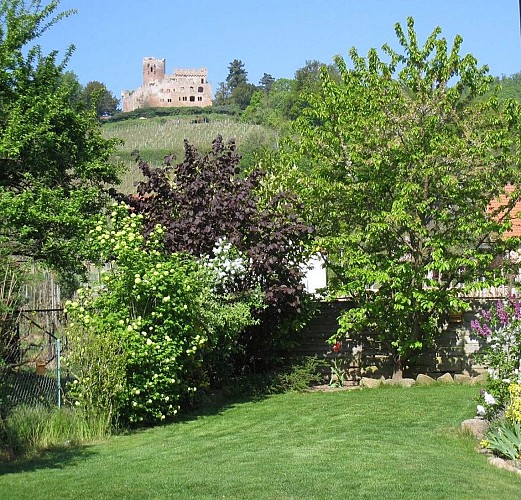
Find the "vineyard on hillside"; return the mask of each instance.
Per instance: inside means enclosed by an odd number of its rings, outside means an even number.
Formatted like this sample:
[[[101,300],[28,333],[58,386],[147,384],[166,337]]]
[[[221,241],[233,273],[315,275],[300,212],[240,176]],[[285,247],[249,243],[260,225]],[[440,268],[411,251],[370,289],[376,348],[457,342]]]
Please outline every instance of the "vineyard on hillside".
[[[119,148],[115,160],[123,164],[128,169],[122,176],[121,190],[126,192],[133,191],[133,184],[142,178],[130,154],[135,150],[139,151],[140,156],[152,165],[158,166],[162,164],[164,157],[173,153],[179,163],[184,157],[184,140],[186,139],[200,151],[208,151],[211,147],[212,142],[220,133],[226,141],[234,139],[245,162],[251,162],[252,152],[261,147],[277,148],[279,139],[279,135],[277,131],[262,126],[240,122],[229,118],[206,121],[197,121],[190,117],[158,117],[160,118],[139,119],[128,121],[108,123],[103,126],[103,134],[105,138],[119,138],[124,142]]]

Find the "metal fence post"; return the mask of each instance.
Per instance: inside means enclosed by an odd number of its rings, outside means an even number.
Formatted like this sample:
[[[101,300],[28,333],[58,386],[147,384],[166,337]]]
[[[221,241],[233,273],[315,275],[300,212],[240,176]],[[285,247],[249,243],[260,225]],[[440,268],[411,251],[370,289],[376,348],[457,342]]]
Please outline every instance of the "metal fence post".
[[[58,407],[60,410],[61,406],[61,367],[60,363],[61,359],[61,343],[60,339],[56,338],[56,344],[57,374],[57,401]]]

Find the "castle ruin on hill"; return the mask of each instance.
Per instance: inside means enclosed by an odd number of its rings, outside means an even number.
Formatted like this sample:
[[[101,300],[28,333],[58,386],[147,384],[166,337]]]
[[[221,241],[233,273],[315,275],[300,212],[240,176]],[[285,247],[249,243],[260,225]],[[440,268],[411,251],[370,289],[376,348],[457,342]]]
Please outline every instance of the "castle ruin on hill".
[[[207,68],[197,69],[175,69],[172,75],[165,75],[165,59],[158,59],[146,56],[143,60],[143,84],[136,90],[122,92],[122,108],[125,113],[139,108],[156,107],[203,107],[212,105],[211,86],[207,80]]]

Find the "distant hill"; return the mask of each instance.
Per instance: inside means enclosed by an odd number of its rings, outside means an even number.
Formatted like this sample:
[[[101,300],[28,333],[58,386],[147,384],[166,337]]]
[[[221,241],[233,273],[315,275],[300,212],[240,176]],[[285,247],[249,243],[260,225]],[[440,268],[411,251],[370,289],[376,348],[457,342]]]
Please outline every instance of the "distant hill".
[[[502,76],[496,78],[496,83],[500,85],[501,89],[499,94],[501,98],[507,99],[508,98],[512,98],[521,101],[521,73],[517,73],[510,76]]]
[[[222,135],[225,141],[232,139],[236,142],[238,151],[243,157],[243,163],[246,167],[252,164],[254,151],[261,147],[277,147],[279,138],[277,131],[264,126],[245,123],[231,117],[214,115],[206,118],[194,116],[179,116],[130,119],[124,121],[110,122],[103,124],[103,134],[105,138],[120,138],[125,142],[118,150],[116,160],[122,162],[128,169],[128,173],[123,176],[121,190],[128,192],[134,191],[133,183],[140,179],[140,174],[131,156],[132,151],[137,150],[142,158],[154,166],[161,165],[165,156],[174,154],[178,163],[184,160],[184,140],[186,139],[200,151],[205,153],[212,148],[212,142],[218,135]]]

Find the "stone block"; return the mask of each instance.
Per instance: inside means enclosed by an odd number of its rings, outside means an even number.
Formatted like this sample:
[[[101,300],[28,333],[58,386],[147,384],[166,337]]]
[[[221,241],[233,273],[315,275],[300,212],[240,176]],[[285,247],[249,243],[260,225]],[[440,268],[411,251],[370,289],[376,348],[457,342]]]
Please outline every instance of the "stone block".
[[[470,384],[472,380],[472,379],[469,375],[463,374],[455,374],[454,377],[454,381],[455,383],[464,384]]]
[[[383,383],[385,384],[383,385],[395,386],[406,387],[410,387],[415,384],[415,380],[410,378],[406,378],[396,379],[390,378],[392,379],[385,379]]]
[[[473,377],[472,376],[471,383],[476,385],[485,384],[487,380],[488,376],[486,372],[483,372]]]
[[[472,435],[478,440],[482,440],[489,427],[489,423],[486,419],[478,418],[474,418],[472,419],[468,419],[462,422],[461,426],[462,430],[468,432]]]
[[[428,375],[424,374],[419,374],[416,379],[416,383],[420,384],[421,385],[431,385],[435,383],[437,381],[436,380]]]
[[[366,377],[362,377],[360,381],[360,387],[367,388],[376,388],[380,386],[382,382],[381,379],[377,379]]]
[[[449,373],[445,373],[445,374],[437,378],[437,381],[441,383],[454,383],[454,380],[451,374]]]

